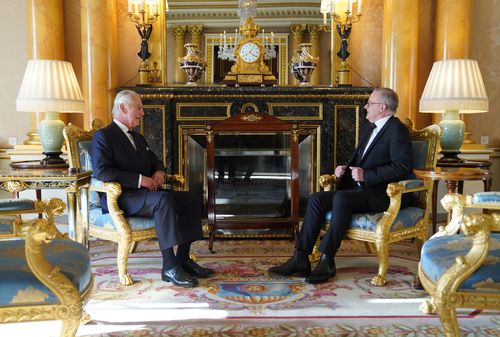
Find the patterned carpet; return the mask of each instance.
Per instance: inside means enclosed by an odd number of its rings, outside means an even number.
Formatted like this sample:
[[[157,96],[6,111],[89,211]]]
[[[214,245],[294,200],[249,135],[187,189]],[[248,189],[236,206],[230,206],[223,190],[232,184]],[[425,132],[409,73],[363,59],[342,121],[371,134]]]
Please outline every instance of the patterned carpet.
[[[288,279],[269,276],[267,272],[268,267],[282,262],[291,254],[293,247],[290,242],[246,240],[242,241],[216,241],[215,246],[216,254],[210,254],[205,241],[197,243],[194,249],[200,264],[217,270],[216,277],[200,280],[200,287],[189,289],[178,288],[160,280],[161,259],[155,241],[140,244],[137,253],[132,255],[129,261],[129,271],[137,282],[128,288],[117,284],[115,261],[115,244],[102,241],[92,241],[91,251],[95,276],[95,289],[86,310],[94,320],[79,329],[79,336],[194,336],[198,337],[219,336],[229,337],[250,336],[263,337],[280,336],[443,336],[438,317],[420,314],[418,307],[427,295],[411,288],[416,271],[415,248],[411,245],[395,245],[391,252],[389,276],[389,285],[382,288],[371,286],[370,281],[377,269],[376,258],[367,254],[362,243],[351,241],[345,242],[337,259],[337,276],[331,282],[318,285],[305,284],[301,278]],[[459,320],[464,336],[500,336],[500,315],[472,310],[461,310]]]

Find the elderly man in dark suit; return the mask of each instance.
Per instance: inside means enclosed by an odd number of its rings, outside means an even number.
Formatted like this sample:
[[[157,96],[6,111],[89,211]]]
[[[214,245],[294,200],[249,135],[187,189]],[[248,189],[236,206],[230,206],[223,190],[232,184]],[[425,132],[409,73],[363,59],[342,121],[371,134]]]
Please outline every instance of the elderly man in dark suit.
[[[165,166],[149,148],[143,136],[131,130],[138,126],[144,114],[141,98],[136,92],[125,90],[118,93],[114,101],[113,114],[113,122],[95,133],[91,145],[91,153],[94,175],[102,181],[118,181],[122,187],[122,193],[118,200],[120,208],[129,216],[152,217],[155,222],[157,236],[163,259],[161,277],[163,281],[169,281],[178,286],[185,287],[194,287],[198,285],[197,277],[207,277],[213,274],[213,270],[200,266],[189,257],[191,243],[203,237],[201,225],[201,197],[193,192],[174,192],[161,189],[165,181]],[[106,194],[100,194],[103,210],[107,211]],[[177,246],[176,254],[174,254],[173,246]]]
[[[284,264],[270,268],[269,273],[284,276],[305,276],[308,283],[322,283],[335,276],[336,270],[334,258],[349,227],[353,213],[372,212],[380,212],[386,210],[389,205],[389,198],[386,193],[386,188],[389,183],[410,177],[412,171],[411,162],[411,145],[409,131],[395,115],[399,101],[397,95],[393,90],[386,88],[377,88],[371,94],[365,108],[367,112],[366,118],[372,123],[370,128],[363,136],[357,149],[347,164],[336,167],[335,174],[338,179],[337,191],[328,192],[318,192],[311,195],[309,199],[294,256]],[[309,257],[325,221],[325,214],[332,209],[332,215],[329,228],[318,249],[322,253],[319,263],[312,272]]]

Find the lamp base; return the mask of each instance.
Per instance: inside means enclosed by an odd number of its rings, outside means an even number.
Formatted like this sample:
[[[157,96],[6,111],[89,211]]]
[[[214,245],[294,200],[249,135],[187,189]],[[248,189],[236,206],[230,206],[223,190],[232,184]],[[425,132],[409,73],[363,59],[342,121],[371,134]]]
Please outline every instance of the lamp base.
[[[59,156],[63,153],[61,152],[44,152],[42,153],[46,155],[46,157],[40,161],[40,164],[44,166],[50,166],[55,167],[60,166],[64,166],[66,165],[66,161]]]
[[[462,163],[465,161],[457,156],[460,154],[460,151],[456,151],[458,152],[441,152],[442,155],[444,155],[440,158],[439,158],[437,162],[440,163]]]

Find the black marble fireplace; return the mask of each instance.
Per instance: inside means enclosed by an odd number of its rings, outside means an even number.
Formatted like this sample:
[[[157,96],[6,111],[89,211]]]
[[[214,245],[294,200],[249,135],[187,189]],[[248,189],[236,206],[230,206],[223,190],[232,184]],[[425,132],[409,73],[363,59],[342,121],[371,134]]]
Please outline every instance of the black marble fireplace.
[[[201,86],[172,86],[170,87],[141,87],[125,88],[136,91],[142,96],[145,113],[141,129],[150,146],[163,160],[169,172],[183,174],[186,178],[188,189],[200,192],[207,197],[206,160],[206,127],[242,112],[263,112],[295,124],[308,135],[303,136],[304,141],[300,147],[301,165],[308,168],[300,180],[301,199],[307,198],[308,194],[318,189],[317,178],[322,173],[333,172],[336,165],[346,162],[359,141],[360,134],[368,123],[365,118],[366,112],[363,108],[372,90],[366,87],[344,87],[340,88],[322,87],[247,87]]]

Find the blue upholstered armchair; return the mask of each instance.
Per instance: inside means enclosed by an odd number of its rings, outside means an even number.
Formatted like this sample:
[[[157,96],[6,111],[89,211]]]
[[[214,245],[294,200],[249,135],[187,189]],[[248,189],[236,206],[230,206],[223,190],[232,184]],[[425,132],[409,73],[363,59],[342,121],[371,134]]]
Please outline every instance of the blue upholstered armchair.
[[[369,251],[377,253],[379,265],[378,273],[371,281],[372,285],[379,286],[385,285],[388,268],[389,252],[389,244],[408,239],[417,239],[420,245],[425,241],[428,236],[429,227],[428,226],[429,212],[431,208],[432,188],[432,182],[417,179],[401,181],[389,184],[387,188],[387,194],[390,199],[390,206],[385,212],[353,214],[351,225],[346,235],[347,238],[364,241]],[[405,119],[404,124],[408,127],[411,136],[414,168],[429,167],[434,167],[437,159],[437,146],[441,132],[439,126],[432,125],[420,130],[414,129],[411,119]],[[335,187],[336,179],[335,175],[322,175],[319,182],[321,187],[326,191],[331,190]],[[409,206],[401,208],[402,196],[407,193],[411,194],[411,201]],[[326,219],[326,226],[328,226],[332,213],[328,212]]]
[[[15,221],[15,233],[9,236],[5,234],[0,240],[0,323],[6,323],[47,320],[63,320],[60,336],[69,337],[75,335],[83,315],[83,305],[87,302],[93,287],[93,278],[90,263],[90,257],[86,247],[69,239],[58,231],[54,224],[53,217],[44,211],[46,218],[33,220],[24,223],[19,219]],[[60,200],[54,199],[44,204],[54,208],[48,210],[54,214],[63,210],[66,205]],[[24,335],[20,330],[19,335]]]
[[[447,194],[441,201],[445,209],[452,210],[452,219],[446,227],[441,227],[439,232],[432,236],[422,247],[418,274],[425,289],[432,297],[421,305],[420,310],[426,313],[438,313],[444,330],[445,336],[450,337],[459,336],[460,332],[456,316],[456,308],[489,309],[500,310],[500,213],[463,215],[466,208],[500,210],[500,192],[481,192],[474,195]]]
[[[121,185],[116,182],[102,182],[92,177],[90,193],[89,235],[118,243],[117,254],[117,266],[120,283],[124,285],[131,285],[133,281],[127,270],[128,255],[135,251],[138,241],[156,238],[156,231],[154,222],[152,218],[138,217],[130,217],[123,213],[118,204],[118,199],[121,193]],[[94,132],[103,126],[103,122],[99,120],[94,120],[90,132],[74,125],[69,125],[64,128],[63,132],[68,149],[70,169],[92,171],[92,165],[89,150]],[[182,190],[184,183],[184,178],[179,175],[167,175],[167,182],[173,190]],[[109,213],[102,213],[98,192],[106,193]]]

